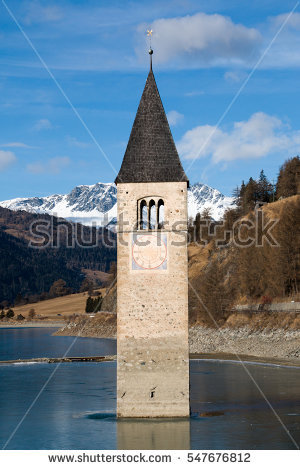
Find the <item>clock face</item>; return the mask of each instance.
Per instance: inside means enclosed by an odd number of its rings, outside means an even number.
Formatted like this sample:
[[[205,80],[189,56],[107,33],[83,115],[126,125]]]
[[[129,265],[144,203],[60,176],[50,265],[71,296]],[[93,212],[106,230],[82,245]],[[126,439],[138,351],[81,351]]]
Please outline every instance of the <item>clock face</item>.
[[[166,269],[167,253],[167,240],[165,235],[161,236],[154,235],[150,234],[145,234],[141,235],[136,235],[133,237],[132,248],[132,266],[134,270],[145,270]]]

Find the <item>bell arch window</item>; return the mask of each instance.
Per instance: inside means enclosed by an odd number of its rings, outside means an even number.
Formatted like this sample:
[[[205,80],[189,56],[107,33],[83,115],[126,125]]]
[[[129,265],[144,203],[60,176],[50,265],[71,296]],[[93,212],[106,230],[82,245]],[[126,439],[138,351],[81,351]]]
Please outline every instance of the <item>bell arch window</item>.
[[[158,202],[157,211],[157,224],[158,228],[163,228],[164,226],[164,202],[161,198]]]
[[[147,202],[144,200],[143,199],[140,203],[139,220],[139,225],[141,230],[147,229],[148,227],[148,209]]]
[[[137,224],[138,230],[151,230],[160,229],[164,227],[164,200],[158,196],[152,196],[148,197],[145,197],[137,201]]]
[[[149,229],[151,230],[155,229],[157,224],[156,209],[156,205],[154,200],[152,198],[149,203]]]

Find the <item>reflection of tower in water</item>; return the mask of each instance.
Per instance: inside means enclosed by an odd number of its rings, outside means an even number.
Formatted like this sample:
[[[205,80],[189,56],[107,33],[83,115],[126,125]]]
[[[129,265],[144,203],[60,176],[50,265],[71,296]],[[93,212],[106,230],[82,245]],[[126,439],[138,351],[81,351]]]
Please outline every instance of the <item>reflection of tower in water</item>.
[[[117,448],[127,450],[143,449],[160,450],[166,449],[175,450],[186,450],[190,449],[190,419],[174,419],[170,420],[160,419],[119,419],[117,422]]]

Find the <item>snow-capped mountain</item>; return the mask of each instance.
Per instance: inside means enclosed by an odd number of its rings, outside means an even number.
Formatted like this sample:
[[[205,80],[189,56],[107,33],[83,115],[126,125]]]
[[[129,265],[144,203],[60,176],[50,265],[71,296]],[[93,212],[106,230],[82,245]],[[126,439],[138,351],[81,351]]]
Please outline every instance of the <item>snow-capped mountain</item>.
[[[44,197],[18,198],[0,202],[0,206],[13,210],[23,210],[33,213],[46,213],[60,217],[87,225],[95,224],[96,226],[106,225],[114,219],[117,215],[116,201],[117,191],[116,186],[112,183],[98,183],[94,185],[81,185],[74,188],[69,194],[63,195],[57,194]]]
[[[211,216],[215,220],[220,220],[223,216],[226,209],[235,207],[234,201],[233,197],[224,196],[220,191],[204,184],[200,183],[196,183],[188,189],[188,211],[189,217],[195,218],[196,214],[201,212],[205,209],[210,209]]]
[[[81,185],[74,188],[69,194],[63,195],[56,194],[44,197],[17,198],[0,202],[0,206],[13,210],[23,210],[33,213],[46,213],[84,224],[101,226],[112,225],[116,223],[117,209],[116,203],[117,195],[116,187],[114,183],[98,183],[94,185]],[[225,196],[217,190],[210,187],[204,184],[196,183],[188,189],[188,207],[189,217],[195,217],[198,212],[201,212],[205,209],[210,208],[212,217],[218,221],[223,215],[226,209],[234,206],[233,198]]]

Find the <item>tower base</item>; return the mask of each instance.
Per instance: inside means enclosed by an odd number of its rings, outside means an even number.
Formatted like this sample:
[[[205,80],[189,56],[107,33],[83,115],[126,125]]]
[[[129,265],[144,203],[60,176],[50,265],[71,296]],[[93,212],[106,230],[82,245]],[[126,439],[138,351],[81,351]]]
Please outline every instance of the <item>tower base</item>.
[[[189,417],[190,412],[189,401],[189,361],[186,344],[182,337],[165,338],[137,339],[132,337],[121,339],[118,343],[117,397],[117,418],[162,418]]]

